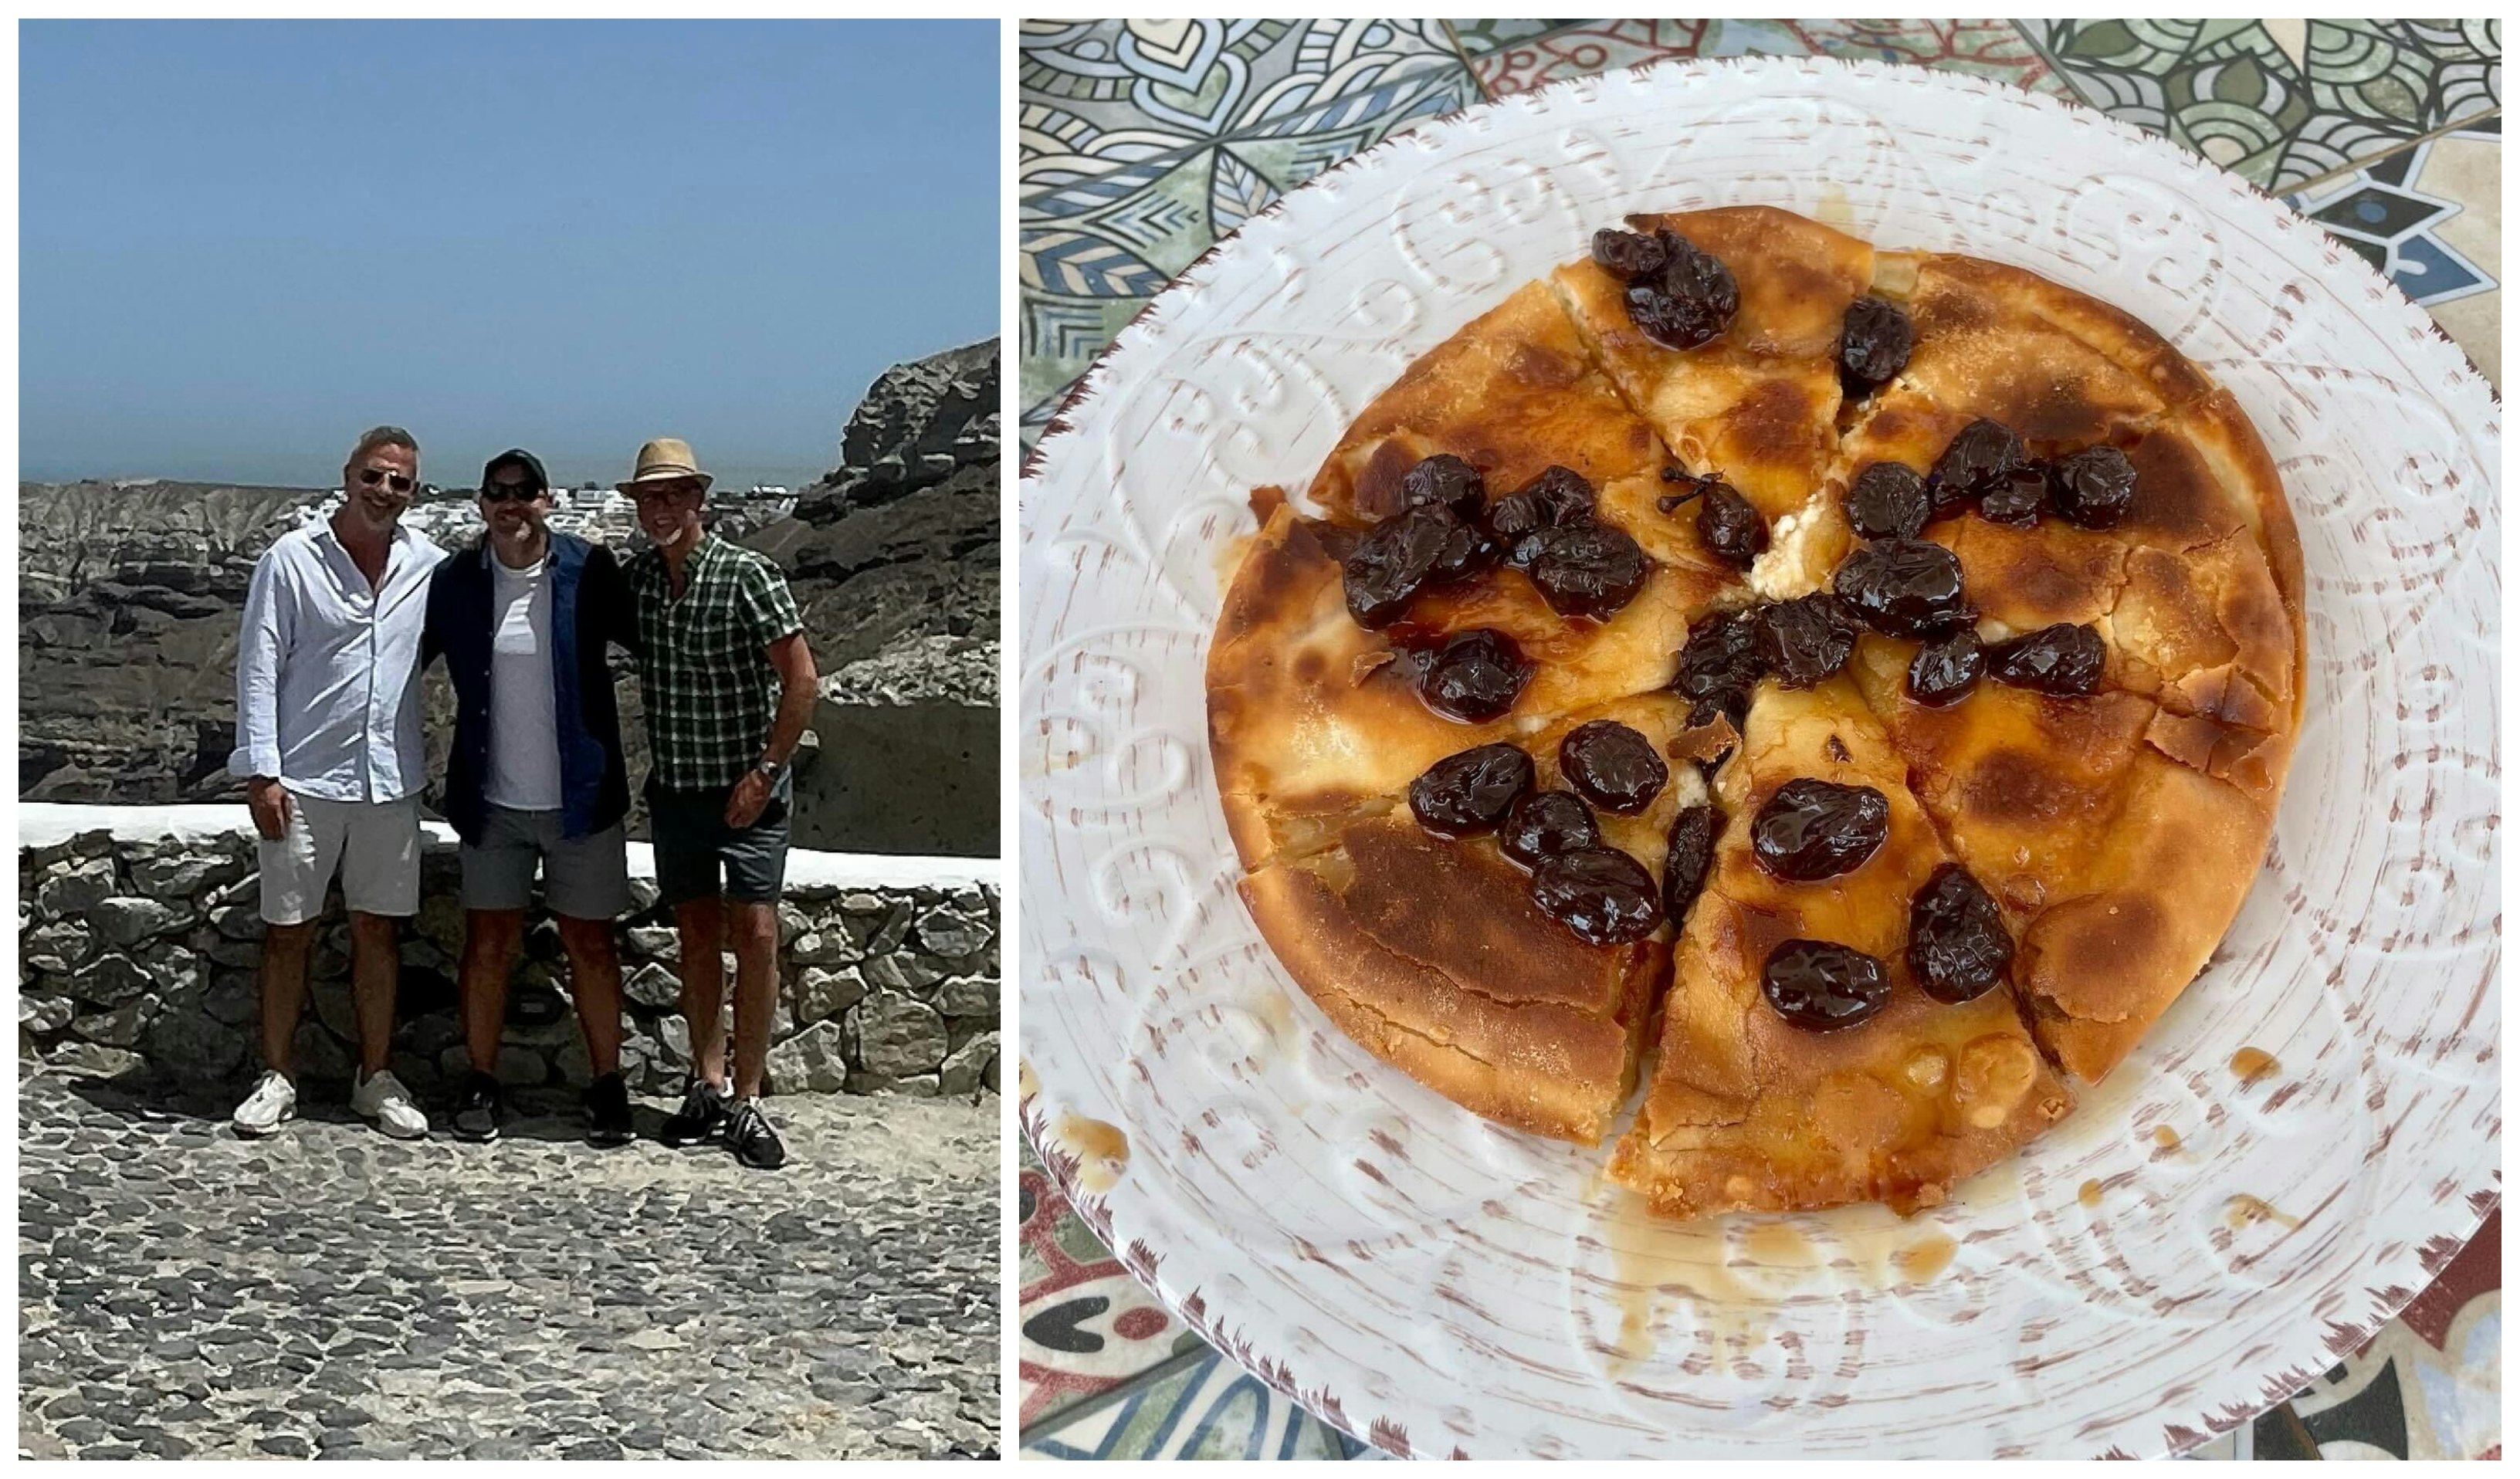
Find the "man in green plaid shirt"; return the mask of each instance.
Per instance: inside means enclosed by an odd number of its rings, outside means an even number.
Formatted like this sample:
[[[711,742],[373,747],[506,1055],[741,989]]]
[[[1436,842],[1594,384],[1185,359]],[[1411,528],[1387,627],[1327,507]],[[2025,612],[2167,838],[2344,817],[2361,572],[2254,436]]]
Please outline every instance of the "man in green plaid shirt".
[[[817,702],[816,672],[795,602],[774,562],[706,531],[700,515],[709,480],[683,440],[660,437],[642,446],[631,479],[615,486],[635,499],[640,524],[653,545],[625,565],[639,646],[638,661],[652,762],[648,787],[656,876],[661,898],[675,913],[681,955],[681,995],[695,1067],[681,1109],[662,1127],[663,1142],[678,1146],[720,1137],[742,1164],[771,1170],[784,1163],[784,1147],[761,1108],[762,1083],[777,995],[778,906],[784,881],[791,791],[788,764]],[[722,951],[731,943],[737,958],[732,1086],[722,1013]]]

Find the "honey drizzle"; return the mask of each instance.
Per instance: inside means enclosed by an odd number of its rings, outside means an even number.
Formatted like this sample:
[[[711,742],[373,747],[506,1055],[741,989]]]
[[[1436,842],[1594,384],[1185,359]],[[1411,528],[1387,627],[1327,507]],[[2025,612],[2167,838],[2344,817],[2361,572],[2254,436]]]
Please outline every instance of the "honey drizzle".
[[[2258,1197],[2247,1194],[2236,1194],[2227,1199],[2227,1223],[2235,1230],[2252,1224],[2272,1221],[2289,1230],[2297,1229],[2303,1224],[2300,1218],[2283,1212]]]
[[[1894,1256],[1900,1272],[1909,1282],[1921,1283],[1930,1281],[1949,1268],[1957,1253],[1958,1243],[1948,1234],[1934,1233],[1901,1250]]]
[[[1078,1158],[1077,1181],[1081,1189],[1095,1193],[1105,1192],[1115,1186],[1126,1169],[1130,1149],[1125,1134],[1115,1126],[1064,1109],[1056,1128],[1058,1141]]]

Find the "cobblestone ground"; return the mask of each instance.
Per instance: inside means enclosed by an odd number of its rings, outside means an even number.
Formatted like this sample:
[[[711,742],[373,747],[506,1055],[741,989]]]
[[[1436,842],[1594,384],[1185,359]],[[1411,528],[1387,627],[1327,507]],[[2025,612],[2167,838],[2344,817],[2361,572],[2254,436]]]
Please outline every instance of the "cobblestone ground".
[[[240,1142],[224,1123],[226,1104],[42,1071],[21,1078],[21,1456],[801,1457],[994,1456],[999,1397],[997,1104],[827,1095],[771,1101],[791,1157],[783,1173],[747,1172],[716,1147],[669,1150],[652,1139],[668,1105],[641,1100],[638,1143],[602,1152],[583,1145],[572,1098],[530,1100],[497,1145],[389,1142],[319,1090],[277,1138]]]

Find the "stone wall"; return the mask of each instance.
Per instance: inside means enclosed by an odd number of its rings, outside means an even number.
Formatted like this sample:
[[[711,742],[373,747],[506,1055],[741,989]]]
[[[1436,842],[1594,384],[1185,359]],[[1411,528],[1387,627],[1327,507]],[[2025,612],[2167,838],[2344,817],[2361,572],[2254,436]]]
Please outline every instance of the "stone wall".
[[[235,829],[122,836],[101,828],[57,837],[21,834],[20,1055],[105,1073],[148,1067],[191,1083],[244,1084],[258,1068],[258,881],[242,807],[233,807]],[[824,860],[796,853],[781,914],[780,995],[769,1063],[772,1093],[890,1091],[967,1096],[999,1088],[998,894],[994,883],[941,878],[903,886],[863,881],[881,859]],[[454,842],[434,828],[424,865],[424,910],[404,931],[393,1066],[423,1096],[448,1088],[466,1069],[455,983],[463,931]],[[689,1034],[679,1014],[676,936],[648,877],[633,877],[635,910],[622,932],[627,1034],[622,1064],[634,1090],[677,1093],[689,1066]],[[500,1076],[512,1087],[584,1083],[589,1073],[554,925],[536,921],[512,987]],[[309,1009],[298,1027],[296,1056],[301,1079],[346,1081],[355,1057],[345,924],[336,893],[312,963]]]

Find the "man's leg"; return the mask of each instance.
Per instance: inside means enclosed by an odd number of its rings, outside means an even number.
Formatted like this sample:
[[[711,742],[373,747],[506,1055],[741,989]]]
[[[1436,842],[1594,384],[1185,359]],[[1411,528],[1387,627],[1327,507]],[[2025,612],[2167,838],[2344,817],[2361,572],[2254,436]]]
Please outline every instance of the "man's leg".
[[[570,984],[594,1075],[600,1077],[617,1072],[623,1032],[621,972],[612,920],[559,917],[558,925],[570,969]]]
[[[652,785],[650,795],[655,876],[660,900],[675,913],[680,954],[680,1000],[690,1042],[693,1071],[681,1107],[660,1126],[659,1141],[671,1147],[718,1139],[728,1118],[721,957],[724,946],[724,918],[719,898],[722,887],[717,836],[723,826],[708,793],[677,792]]]
[[[307,988],[308,964],[316,929],[315,920],[292,924],[266,924],[259,966],[260,1027],[262,1057],[266,1067],[293,1079],[293,1039],[302,1013]]]
[[[777,967],[778,920],[774,905],[730,900],[724,906],[737,959],[734,1074],[737,1099],[759,1098],[779,986]]]
[[[493,805],[485,806],[473,839],[459,847],[461,901],[466,912],[466,940],[458,973],[468,1057],[472,1071],[496,1079],[509,987],[521,946],[538,858],[530,816]]]
[[[460,967],[459,985],[463,1003],[467,1051],[472,1070],[496,1077],[509,985],[524,932],[525,913],[522,909],[472,909],[467,911],[467,933]]]
[[[359,1074],[352,1098],[352,1108],[394,1138],[415,1139],[428,1135],[428,1118],[389,1067],[400,969],[399,921],[418,913],[421,834],[416,798],[366,804],[355,808],[342,864],[343,895],[350,914],[354,1005],[359,1030]]]
[[[738,961],[736,1100],[724,1137],[740,1164],[769,1171],[785,1164],[785,1149],[761,1103],[765,1063],[779,988],[777,958],[779,929],[777,910],[783,887],[788,836],[788,788],[783,781],[755,824],[736,832],[726,848],[728,918]]]
[[[349,917],[354,1002],[359,1037],[359,1069],[362,1079],[387,1070],[395,1019],[395,1004],[400,966],[397,918],[353,911]]]
[[[266,925],[258,970],[261,1051],[266,1067],[293,1080],[293,1042],[303,1011],[308,985],[308,965],[325,898],[346,844],[346,819],[338,805],[291,792],[288,819],[281,838],[257,840],[261,918]]]
[[[537,837],[548,898],[569,965],[571,990],[595,1078],[618,1072],[622,1037],[621,971],[614,921],[630,909],[625,829],[620,824],[582,838],[569,839],[557,813],[539,817]]]
[[[724,948],[724,913],[721,899],[710,897],[682,902],[675,909],[680,947],[681,1004],[689,1031],[696,1076],[721,1092],[726,1086],[725,1040],[721,953]]]

